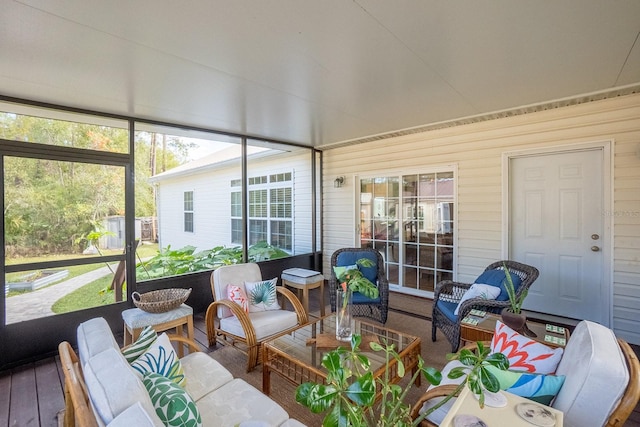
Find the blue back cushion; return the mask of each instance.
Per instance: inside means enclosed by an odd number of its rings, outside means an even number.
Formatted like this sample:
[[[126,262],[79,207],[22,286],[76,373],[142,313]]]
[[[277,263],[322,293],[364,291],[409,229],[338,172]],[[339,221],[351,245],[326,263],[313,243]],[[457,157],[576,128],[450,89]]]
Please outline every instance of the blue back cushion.
[[[367,252],[341,252],[336,259],[336,266],[350,266],[356,264],[359,259],[365,258],[371,260],[375,265],[371,267],[365,267],[358,265],[359,269],[367,279],[377,286],[377,257],[375,253]],[[353,304],[359,304],[377,302],[381,300],[380,296],[374,300],[366,297],[358,292],[354,292],[353,297]]]
[[[505,286],[506,278],[506,274],[504,270],[489,270],[484,272],[476,279],[474,283],[480,283],[500,287],[501,291],[496,300],[500,301],[504,301],[508,300],[508,294]],[[514,287],[515,291],[517,292],[521,284],[521,280],[519,276],[511,272],[510,274]]]
[[[370,260],[375,264],[371,267],[364,267],[358,264],[358,267],[365,277],[373,283],[377,285],[377,258],[376,254],[369,252],[343,252],[338,255],[336,261],[336,266],[347,266],[351,265],[356,264],[357,260],[362,258],[366,258]]]

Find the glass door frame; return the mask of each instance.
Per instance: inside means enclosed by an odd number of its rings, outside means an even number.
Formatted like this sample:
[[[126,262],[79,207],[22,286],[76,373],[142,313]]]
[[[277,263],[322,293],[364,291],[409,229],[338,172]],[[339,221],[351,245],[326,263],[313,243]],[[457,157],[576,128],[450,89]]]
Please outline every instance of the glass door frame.
[[[420,171],[384,171],[379,173],[354,176],[355,187],[355,231],[354,236],[356,245],[363,247],[374,247],[380,250],[385,260],[385,268],[391,290],[419,296],[432,297],[434,292],[405,285],[405,272],[407,268],[433,272],[433,286],[438,281],[446,279],[455,279],[457,267],[457,208],[457,188],[458,176],[457,165],[445,165],[447,166],[426,168]],[[445,249],[449,268],[443,269],[436,265],[421,269],[418,258],[407,265],[405,226],[416,225],[419,220],[416,212],[412,222],[407,216],[402,191],[404,177],[431,175],[451,174],[453,182],[451,200],[436,208],[442,210],[446,203],[450,220],[445,222],[448,240],[444,242],[436,237],[432,243],[420,242],[434,250]],[[372,200],[377,195],[363,192],[363,182],[376,179],[385,180],[394,179],[397,183],[397,194],[390,195],[391,203],[377,203],[377,209]],[[370,205],[363,210],[364,199]],[[387,181],[386,188],[390,188]],[[442,236],[441,232],[435,236]],[[395,202],[395,208],[391,209]],[[417,244],[418,248],[423,245]]]

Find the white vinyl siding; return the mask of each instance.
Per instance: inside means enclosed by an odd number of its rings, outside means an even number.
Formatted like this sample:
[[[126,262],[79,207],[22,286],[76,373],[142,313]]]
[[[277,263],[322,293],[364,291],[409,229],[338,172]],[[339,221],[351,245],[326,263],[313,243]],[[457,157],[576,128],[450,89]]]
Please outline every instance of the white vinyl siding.
[[[488,264],[505,256],[503,241],[502,168],[502,153],[537,148],[553,148],[588,142],[613,140],[613,199],[611,212],[602,213],[612,218],[612,311],[611,326],[619,337],[640,345],[640,186],[640,95],[636,94],[577,105],[407,135],[325,150],[323,154],[324,222],[323,248],[324,272],[329,270],[328,262],[333,251],[342,247],[357,245],[354,179],[358,176],[370,176],[376,174],[419,172],[427,167],[454,165],[457,169],[457,250],[454,266],[456,279],[467,282],[473,281]],[[343,188],[333,188],[335,176],[346,176]]]

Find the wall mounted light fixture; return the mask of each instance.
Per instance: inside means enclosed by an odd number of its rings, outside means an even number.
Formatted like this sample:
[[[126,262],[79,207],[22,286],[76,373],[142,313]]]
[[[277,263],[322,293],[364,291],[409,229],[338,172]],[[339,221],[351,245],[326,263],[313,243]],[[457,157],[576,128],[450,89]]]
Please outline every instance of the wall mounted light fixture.
[[[336,188],[340,188],[343,186],[345,178],[343,177],[345,176],[338,176],[334,181],[334,187]]]

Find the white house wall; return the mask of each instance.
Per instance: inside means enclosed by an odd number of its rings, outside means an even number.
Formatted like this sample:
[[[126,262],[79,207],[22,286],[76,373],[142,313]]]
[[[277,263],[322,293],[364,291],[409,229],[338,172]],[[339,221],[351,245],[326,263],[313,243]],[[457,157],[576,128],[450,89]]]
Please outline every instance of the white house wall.
[[[490,263],[501,258],[506,251],[502,246],[502,153],[599,141],[613,141],[613,210],[604,214],[613,217],[613,250],[612,325],[619,337],[640,345],[640,94],[635,94],[556,109],[385,139],[327,150],[323,153],[324,193],[324,271],[328,272],[330,255],[335,249],[356,245],[355,226],[355,177],[397,171],[419,172],[446,165],[454,165],[457,169],[457,257],[454,261],[458,281],[471,282]],[[343,188],[333,188],[333,180],[340,175],[347,176]]]
[[[198,251],[208,249],[218,245],[235,246],[231,242],[231,225],[230,218],[231,192],[230,181],[241,177],[239,160],[235,167],[227,167],[175,177],[167,177],[161,180],[158,187],[158,212],[159,246],[165,249],[169,244],[173,250],[189,245],[195,246]],[[311,252],[311,190],[310,155],[306,149],[296,154],[282,154],[248,162],[249,176],[254,176],[284,172],[293,172],[294,214],[294,246],[295,254]],[[194,215],[194,232],[184,232],[183,207],[183,195],[184,191],[193,191]]]

